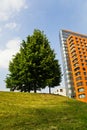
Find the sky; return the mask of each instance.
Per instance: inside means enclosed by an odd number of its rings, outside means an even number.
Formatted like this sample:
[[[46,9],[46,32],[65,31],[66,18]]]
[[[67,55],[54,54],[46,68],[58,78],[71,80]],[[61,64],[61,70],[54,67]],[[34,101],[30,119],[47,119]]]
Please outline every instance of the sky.
[[[51,48],[54,49],[55,54],[56,52],[56,57],[59,61],[59,63],[61,66],[62,67],[61,53],[59,39],[59,30],[64,29],[69,30],[83,34],[87,34],[87,0],[0,0],[0,91],[8,91],[8,89],[6,89],[6,85],[4,81],[6,77],[7,74],[9,74],[8,68],[9,66],[9,61],[11,61],[13,55],[15,55],[19,50],[21,41],[24,40],[26,40],[26,37],[33,34],[34,29],[39,29],[44,32],[49,40]],[[62,87],[64,87],[64,81],[62,81],[61,86]]]

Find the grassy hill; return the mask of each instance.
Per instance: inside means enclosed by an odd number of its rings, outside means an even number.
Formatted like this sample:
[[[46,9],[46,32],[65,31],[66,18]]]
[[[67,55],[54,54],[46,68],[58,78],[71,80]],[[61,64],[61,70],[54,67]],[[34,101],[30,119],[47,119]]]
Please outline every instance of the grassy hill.
[[[87,130],[87,104],[80,102],[79,102],[75,100],[69,99],[68,98],[56,95],[42,94],[38,94],[20,93],[4,92],[0,92],[0,130]]]

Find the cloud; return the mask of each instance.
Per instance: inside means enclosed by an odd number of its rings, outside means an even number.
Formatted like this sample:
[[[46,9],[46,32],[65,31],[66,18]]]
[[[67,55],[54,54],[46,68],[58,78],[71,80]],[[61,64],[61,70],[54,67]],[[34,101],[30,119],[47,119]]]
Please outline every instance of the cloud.
[[[14,39],[7,42],[6,47],[4,50],[0,50],[0,68],[8,68],[9,62],[11,60],[12,56],[16,54],[19,50],[20,49],[20,45],[21,39],[17,37],[17,38]]]
[[[17,26],[18,25],[14,22],[10,22],[12,23],[8,23],[5,25],[5,29],[6,28],[11,30],[16,28]]]
[[[12,17],[13,14],[20,11],[21,9],[26,8],[27,8],[26,1],[27,0],[0,0],[0,21],[5,21],[9,19],[11,17]]]

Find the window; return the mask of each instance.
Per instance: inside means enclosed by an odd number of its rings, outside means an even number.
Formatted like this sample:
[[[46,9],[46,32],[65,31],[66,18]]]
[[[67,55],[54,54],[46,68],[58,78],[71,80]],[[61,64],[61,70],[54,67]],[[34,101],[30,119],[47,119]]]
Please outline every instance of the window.
[[[77,88],[78,87],[83,85],[83,82],[78,82],[77,84]]]
[[[84,72],[84,75],[86,75],[86,72]]]
[[[84,66],[84,63],[82,63],[82,66]]]
[[[59,92],[58,88],[57,91],[58,92]]]
[[[73,40],[72,38],[69,43],[70,45],[73,41]]]
[[[78,77],[77,76],[76,81],[81,80],[82,80],[82,79],[81,75],[80,77]]]
[[[79,65],[78,63],[75,63],[74,66],[75,67]]]
[[[74,54],[72,57],[72,58],[78,55]]]
[[[63,92],[63,89],[60,89],[60,92]]]
[[[84,88],[80,88],[79,87],[78,92],[83,92],[84,90]]]
[[[81,54],[81,51],[78,52]]]
[[[80,67],[78,67],[73,70],[75,71],[80,70]]]
[[[79,59],[75,58],[72,62],[74,63],[75,62]]]
[[[85,80],[87,80],[87,77],[85,77]]]
[[[81,94],[77,97],[81,98],[85,98],[87,96],[85,94]]]
[[[75,48],[74,44],[71,44],[70,46],[70,50],[75,49]]]
[[[77,49],[80,50],[80,48]]]
[[[77,53],[74,51],[70,53],[73,55]]]
[[[78,56],[76,54],[72,56],[72,58],[76,58]]]
[[[87,69],[83,68],[84,71]]]
[[[83,59],[81,59],[81,62],[83,62]]]
[[[82,58],[82,55],[80,55],[80,58]]]
[[[84,51],[84,48],[81,49]]]
[[[70,40],[74,37],[70,36],[69,39]],[[67,33],[66,34],[67,36]]]
[[[77,76],[81,74],[82,73],[78,72],[74,74]]]
[[[75,37],[76,40],[78,40],[78,37]]]
[[[84,38],[83,40],[85,42],[86,42]]]
[[[75,51],[76,53],[75,48],[71,48],[73,49],[70,49],[72,53],[75,53]]]
[[[74,46],[73,42],[70,46],[70,47]]]

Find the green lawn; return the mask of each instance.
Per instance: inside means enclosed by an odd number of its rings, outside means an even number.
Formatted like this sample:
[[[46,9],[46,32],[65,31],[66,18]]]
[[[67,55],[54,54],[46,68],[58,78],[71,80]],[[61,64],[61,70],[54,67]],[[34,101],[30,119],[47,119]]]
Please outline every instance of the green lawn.
[[[26,93],[0,92],[0,130],[87,130],[87,104],[75,100],[69,99],[68,98],[56,95],[42,94],[32,94]]]

